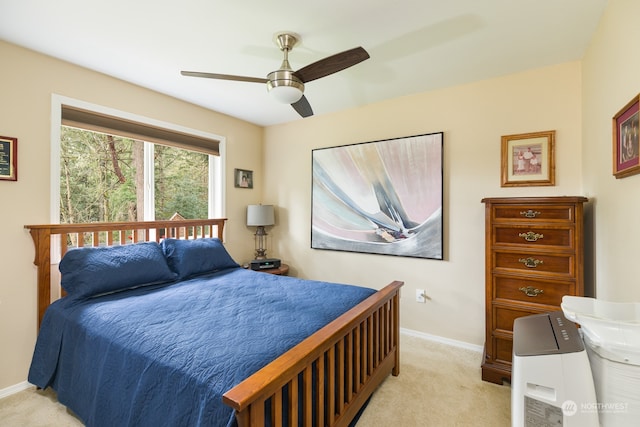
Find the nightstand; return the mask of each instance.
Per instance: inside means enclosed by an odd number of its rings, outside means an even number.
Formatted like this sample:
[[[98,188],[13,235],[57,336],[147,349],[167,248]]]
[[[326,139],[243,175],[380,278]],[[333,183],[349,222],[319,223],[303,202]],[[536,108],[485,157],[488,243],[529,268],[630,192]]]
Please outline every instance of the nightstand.
[[[254,270],[258,272],[259,272],[272,274],[277,275],[287,276],[289,271],[289,266],[286,264],[281,264],[279,267],[275,268],[259,270]]]

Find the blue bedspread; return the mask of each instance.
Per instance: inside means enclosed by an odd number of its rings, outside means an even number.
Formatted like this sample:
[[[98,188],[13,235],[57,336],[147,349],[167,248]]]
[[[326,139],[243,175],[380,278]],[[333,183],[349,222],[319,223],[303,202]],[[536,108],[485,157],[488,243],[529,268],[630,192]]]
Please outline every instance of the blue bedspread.
[[[48,308],[39,333],[28,380],[41,388],[52,386],[57,392],[59,401],[71,409],[89,426],[230,426],[235,424],[233,410],[222,403],[221,397],[229,389],[373,293],[372,289],[285,277],[234,268],[169,285],[141,288],[88,299],[62,298]]]

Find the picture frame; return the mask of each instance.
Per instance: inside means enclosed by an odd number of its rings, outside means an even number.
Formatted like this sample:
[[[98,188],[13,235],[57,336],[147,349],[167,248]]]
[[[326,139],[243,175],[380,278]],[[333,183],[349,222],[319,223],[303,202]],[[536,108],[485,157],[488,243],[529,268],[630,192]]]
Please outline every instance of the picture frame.
[[[0,180],[17,181],[18,176],[17,171],[18,162],[17,159],[17,144],[18,138],[0,136]]]
[[[638,123],[639,117],[640,94],[631,99],[624,107],[615,114],[612,120],[613,136],[612,141],[613,175],[618,179],[640,173],[640,159]]]
[[[501,136],[501,187],[548,186],[555,186],[555,130]]]
[[[317,149],[312,150],[312,171],[311,248],[328,250],[443,260],[443,191],[443,132],[427,134]]]
[[[242,188],[253,189],[253,171],[249,170],[235,168],[234,171],[234,186],[237,188]]]

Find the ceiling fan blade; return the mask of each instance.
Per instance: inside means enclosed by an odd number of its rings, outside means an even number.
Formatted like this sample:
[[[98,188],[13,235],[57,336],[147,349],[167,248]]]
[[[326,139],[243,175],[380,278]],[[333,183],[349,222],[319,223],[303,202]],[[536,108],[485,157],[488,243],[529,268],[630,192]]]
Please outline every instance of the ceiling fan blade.
[[[216,79],[238,81],[247,82],[264,83],[268,82],[266,78],[259,78],[242,76],[222,74],[218,74],[202,72],[186,71],[181,71],[181,75],[185,76],[198,77]]]
[[[299,70],[294,72],[304,83],[318,79],[345,69],[364,61],[370,57],[366,50],[360,46],[325,58],[306,66]]]
[[[307,117],[314,115],[311,107],[308,101],[304,95],[298,101],[292,104],[291,105],[298,114],[304,118]]]

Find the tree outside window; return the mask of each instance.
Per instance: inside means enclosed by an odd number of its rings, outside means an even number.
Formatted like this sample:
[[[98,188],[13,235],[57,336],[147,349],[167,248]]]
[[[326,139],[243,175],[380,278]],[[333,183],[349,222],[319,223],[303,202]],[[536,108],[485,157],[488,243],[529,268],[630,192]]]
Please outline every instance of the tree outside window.
[[[209,155],[194,151],[157,144],[147,144],[148,149],[153,150],[153,174],[144,174],[145,142],[67,126],[61,126],[60,160],[60,223],[139,221],[144,219],[145,194],[144,187],[152,183],[145,183],[145,176],[153,176],[155,219],[160,220],[170,219],[176,213],[185,218],[206,218],[208,214],[209,164]]]

